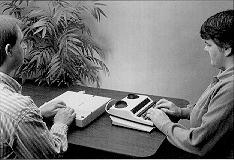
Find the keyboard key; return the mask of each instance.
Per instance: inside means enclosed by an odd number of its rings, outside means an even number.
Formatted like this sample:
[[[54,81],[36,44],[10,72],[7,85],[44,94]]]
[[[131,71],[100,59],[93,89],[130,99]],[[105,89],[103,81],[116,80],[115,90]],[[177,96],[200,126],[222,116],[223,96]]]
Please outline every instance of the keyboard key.
[[[140,117],[142,117],[143,114],[145,113],[145,115],[149,108],[155,107],[154,106],[156,103],[156,101],[153,102],[145,108],[139,113],[138,114],[137,116]]]

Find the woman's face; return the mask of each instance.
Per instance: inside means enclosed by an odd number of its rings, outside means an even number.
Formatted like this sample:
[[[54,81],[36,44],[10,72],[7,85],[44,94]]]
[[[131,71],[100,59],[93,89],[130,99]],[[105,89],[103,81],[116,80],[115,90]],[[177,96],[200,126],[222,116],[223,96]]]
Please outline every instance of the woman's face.
[[[208,52],[210,57],[211,63],[211,65],[217,68],[222,69],[224,66],[224,57],[225,59],[224,51],[214,43],[214,41],[210,39],[211,40],[205,40],[205,45],[206,43],[204,50]]]

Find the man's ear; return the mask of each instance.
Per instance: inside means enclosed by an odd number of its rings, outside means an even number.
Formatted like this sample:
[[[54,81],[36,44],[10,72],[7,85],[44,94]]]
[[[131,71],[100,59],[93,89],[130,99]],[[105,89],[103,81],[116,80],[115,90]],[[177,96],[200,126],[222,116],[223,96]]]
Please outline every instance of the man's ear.
[[[232,48],[230,47],[226,49],[224,49],[224,54],[226,57],[230,56],[232,52]]]
[[[13,55],[12,52],[12,48],[10,44],[7,44],[5,47],[5,51],[8,56],[12,56]]]

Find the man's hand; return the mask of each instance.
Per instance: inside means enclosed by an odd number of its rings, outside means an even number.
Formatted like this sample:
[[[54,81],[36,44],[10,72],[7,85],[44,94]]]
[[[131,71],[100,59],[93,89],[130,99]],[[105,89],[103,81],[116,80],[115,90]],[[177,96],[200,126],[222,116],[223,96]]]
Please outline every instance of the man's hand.
[[[165,99],[160,99],[156,104],[155,108],[160,109],[166,113],[166,114],[177,117],[177,118],[181,118],[181,108],[177,107],[174,103]]]
[[[150,108],[147,112],[147,113],[146,117],[150,118],[153,123],[154,123],[157,128],[161,130],[163,125],[168,122],[172,122],[171,121],[167,115],[161,110],[156,108]]]
[[[66,104],[64,102],[60,101],[56,101],[52,102],[46,103],[39,107],[41,108],[39,108],[41,111],[41,115],[46,118],[53,116],[61,109],[64,108],[66,108]]]
[[[58,111],[54,118],[54,123],[60,123],[68,125],[70,125],[75,118],[76,117],[76,113],[75,113],[74,109],[73,109],[69,107],[65,108],[64,108]]]

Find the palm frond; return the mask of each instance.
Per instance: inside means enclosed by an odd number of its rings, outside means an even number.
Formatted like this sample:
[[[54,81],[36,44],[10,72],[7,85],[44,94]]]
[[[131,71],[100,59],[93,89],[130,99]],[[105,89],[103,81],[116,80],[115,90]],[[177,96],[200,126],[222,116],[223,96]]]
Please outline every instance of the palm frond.
[[[23,41],[27,42],[28,49],[25,58],[25,63],[17,70],[15,75],[22,78],[23,83],[27,79],[32,79],[40,85],[42,84],[55,85],[68,85],[78,84],[82,85],[95,84],[100,87],[99,80],[100,82],[99,72],[102,71],[106,73],[109,73],[108,67],[104,64],[105,57],[105,53],[101,46],[95,41],[91,31],[85,21],[84,15],[89,14],[100,23],[101,17],[107,17],[101,7],[105,7],[105,4],[97,2],[86,1],[84,2],[78,1],[76,6],[72,5],[69,1],[59,0],[48,1],[49,8],[32,7],[30,6],[22,7],[23,0],[13,0],[10,2],[6,2],[2,4],[5,8],[4,12],[8,9],[10,14],[14,14],[20,18],[24,23],[23,32],[25,36]]]

